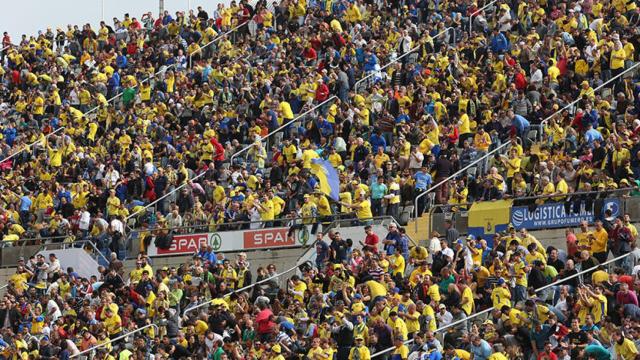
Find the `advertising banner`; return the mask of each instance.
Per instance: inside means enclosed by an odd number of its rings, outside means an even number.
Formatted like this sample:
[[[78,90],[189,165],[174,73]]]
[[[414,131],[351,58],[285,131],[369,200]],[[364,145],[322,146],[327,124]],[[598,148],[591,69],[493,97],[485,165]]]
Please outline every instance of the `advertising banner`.
[[[524,228],[531,230],[578,226],[582,221],[586,221],[591,224],[596,219],[597,215],[594,210],[594,206],[588,209],[585,208],[584,203],[580,206],[579,212],[573,212],[573,205],[565,207],[565,203],[546,203],[548,204],[538,205],[535,209],[531,209],[527,206],[514,206],[511,210],[511,222],[516,229]],[[602,214],[609,208],[612,212],[612,216],[616,216],[621,215],[620,204],[620,200],[611,198],[613,199],[604,199],[601,210]]]
[[[506,230],[510,219],[510,211],[512,204],[512,200],[498,200],[496,201],[487,201],[474,203],[470,208],[468,214],[468,233],[477,237],[481,237],[486,240],[492,248],[492,239],[494,234]]]
[[[147,253],[152,256],[186,255],[195,253],[203,246],[211,245],[212,249],[216,252],[232,252],[246,250],[285,248],[300,247],[306,245],[309,238],[309,229],[305,226],[303,226],[291,232],[291,236],[288,235],[290,229],[285,227],[264,229],[231,231],[193,234],[177,234],[173,236],[171,246],[167,249],[158,249],[152,240]]]

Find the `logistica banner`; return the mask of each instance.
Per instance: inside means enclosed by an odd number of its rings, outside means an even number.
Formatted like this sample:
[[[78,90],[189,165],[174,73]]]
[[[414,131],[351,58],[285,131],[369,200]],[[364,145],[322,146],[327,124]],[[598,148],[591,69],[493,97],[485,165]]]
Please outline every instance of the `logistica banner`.
[[[583,221],[587,221],[592,224],[595,219],[593,208],[586,209],[582,203],[579,213],[569,212],[565,212],[565,203],[547,203],[549,204],[538,205],[534,211],[529,211],[529,206],[516,206],[511,208],[511,222],[516,229],[525,228],[531,230],[572,226],[577,226]],[[612,211],[612,215],[616,216],[620,215],[620,203],[618,199],[605,199],[602,211],[609,209]],[[573,205],[569,208],[573,211]]]

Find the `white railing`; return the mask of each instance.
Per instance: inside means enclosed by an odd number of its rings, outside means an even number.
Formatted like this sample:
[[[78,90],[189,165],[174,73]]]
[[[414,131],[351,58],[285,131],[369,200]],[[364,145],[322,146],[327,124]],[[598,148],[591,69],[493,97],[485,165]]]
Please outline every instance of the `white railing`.
[[[202,54],[204,49],[208,47],[236,31],[242,27],[247,25],[250,21],[246,21],[242,23],[223,33],[217,36],[206,44],[201,47],[197,50],[189,54],[189,68],[193,67],[192,66],[192,59],[194,55],[198,53]]]
[[[190,184],[189,183],[199,179],[207,173],[207,171],[204,171],[190,179],[186,179],[183,183],[167,193],[150,203],[146,205],[142,208],[126,217],[125,220],[125,224],[130,219],[139,214],[145,211],[149,208],[155,205],[164,199],[174,194],[181,189]],[[214,154],[214,157],[218,155],[219,154]]]
[[[623,259],[628,256],[634,256],[631,252],[607,261],[585,270],[581,270],[580,272],[559,280],[535,290],[536,293],[559,285],[566,281],[583,275],[589,272],[594,271],[597,267],[607,265]],[[459,325],[495,310],[496,308],[492,307],[473,314],[470,316],[441,327],[435,330],[434,333],[437,333]],[[396,349],[396,347],[394,346],[370,355],[373,360],[378,356],[385,354]],[[403,343],[406,345],[413,343],[414,339],[409,339]]]
[[[321,103],[316,105],[310,109],[298,115],[292,119],[270,132],[264,137],[260,139],[260,142],[264,142],[269,138],[288,126],[306,116],[310,113],[333,101],[339,98],[336,96],[332,96]],[[250,149],[256,145],[256,141],[251,143],[242,149],[236,152],[231,156],[230,161],[233,166],[235,158],[243,153],[247,152]]]
[[[106,346],[118,340],[120,340],[151,327],[155,329],[156,336],[158,332],[158,326],[154,324],[149,324],[135,330],[119,336],[113,339],[111,339],[107,342],[95,346],[80,352],[69,357],[74,358],[93,351]]]
[[[19,46],[14,44],[10,44],[6,46],[5,46],[0,49],[0,53],[2,53],[6,50],[13,47],[17,47]]]
[[[465,171],[483,161],[491,156],[495,153],[501,150],[507,146],[512,142],[509,140],[503,144],[479,158],[475,160],[466,166],[447,178],[434,185],[425,191],[416,196],[414,200],[414,218],[418,219],[419,210],[418,203],[419,199],[425,196],[449,181],[464,173]],[[415,225],[417,230],[417,221]]]
[[[477,15],[495,3],[499,1],[500,0],[494,0],[490,2],[489,2],[479,9],[478,9],[472,13],[469,17],[469,34],[473,33],[472,32],[473,26],[473,17]]]
[[[250,289],[256,286],[278,278],[283,275],[287,274],[294,271],[298,269],[298,265],[295,266],[285,271],[278,273],[247,286],[241,288],[233,291],[224,295],[223,297],[227,297],[234,293],[239,293]],[[203,307],[208,306],[215,300],[221,298],[215,298],[210,300],[192,307],[186,308],[183,314],[184,316],[188,313]]]
[[[541,121],[540,126],[541,135],[540,139],[544,139],[544,132],[549,120],[560,114],[564,111],[572,107],[580,101],[582,98],[581,96],[576,99],[543,120]],[[607,85],[613,82],[622,76],[626,74],[640,66],[640,62],[638,62],[621,73],[613,77],[591,91],[593,94]]]
[[[0,164],[12,159],[16,156],[24,151],[28,148],[35,146],[42,141],[47,139],[51,136],[65,129],[66,127],[62,126],[50,133],[45,136],[45,139],[39,139],[28,145],[23,145],[20,149],[15,151],[10,155],[0,160]],[[177,64],[171,64],[165,68],[160,70],[147,78],[142,80],[140,84],[144,83],[150,80],[158,75],[167,71]],[[87,113],[83,113],[83,117],[93,113],[99,109],[103,104],[99,104],[86,112]],[[111,103],[123,95],[122,91],[107,100],[107,104]]]
[[[378,70],[373,71],[368,75],[357,81],[354,85],[354,90],[357,94],[359,91],[359,87],[362,83],[366,81],[368,82],[375,77],[377,73],[380,73],[392,65],[396,64],[400,60],[416,51],[421,48],[421,44],[409,50],[409,51],[404,54],[396,58],[392,61],[383,66]],[[440,36],[447,33],[449,31],[454,27],[449,27],[432,37],[432,40],[434,40]],[[454,36],[454,43],[455,41],[455,34]]]

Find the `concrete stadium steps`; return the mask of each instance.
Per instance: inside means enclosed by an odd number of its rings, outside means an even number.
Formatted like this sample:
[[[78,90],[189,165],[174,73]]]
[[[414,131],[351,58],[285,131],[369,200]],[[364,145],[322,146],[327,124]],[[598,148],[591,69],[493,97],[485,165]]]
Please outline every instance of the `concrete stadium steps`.
[[[420,218],[414,219],[409,220],[405,228],[407,235],[417,243],[423,245],[429,239],[431,231],[429,224],[429,217],[428,213],[424,213]]]

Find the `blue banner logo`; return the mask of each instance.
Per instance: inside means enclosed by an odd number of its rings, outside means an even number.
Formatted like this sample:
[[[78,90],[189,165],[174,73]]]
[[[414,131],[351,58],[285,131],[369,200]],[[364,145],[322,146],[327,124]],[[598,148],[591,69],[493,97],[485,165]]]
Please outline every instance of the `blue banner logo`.
[[[566,212],[564,203],[550,203],[537,206],[534,211],[530,211],[529,206],[517,206],[512,208],[511,213],[511,222],[516,229],[526,228],[532,230],[539,229],[565,227],[578,226],[583,220],[592,223],[595,219],[593,208],[585,209],[584,202],[580,207],[579,212],[573,213],[573,203],[569,208],[569,213]],[[620,203],[618,199],[605,199],[602,211],[611,210],[613,217],[620,215]]]

